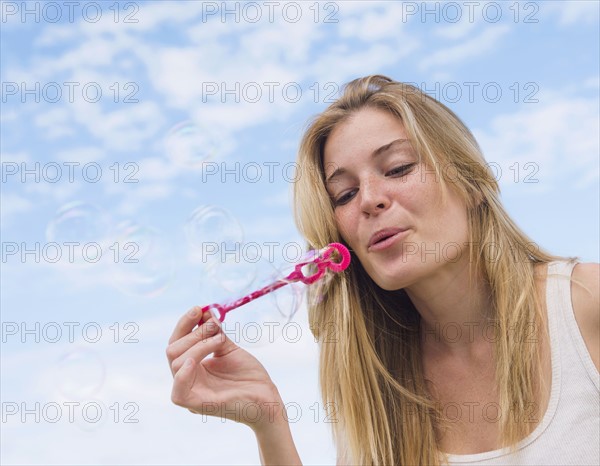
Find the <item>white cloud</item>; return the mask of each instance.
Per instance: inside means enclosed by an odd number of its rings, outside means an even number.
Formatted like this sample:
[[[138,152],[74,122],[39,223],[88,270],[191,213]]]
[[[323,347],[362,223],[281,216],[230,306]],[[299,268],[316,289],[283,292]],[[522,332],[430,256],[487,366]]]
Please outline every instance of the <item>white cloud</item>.
[[[178,168],[181,169],[172,163],[167,163],[164,158],[154,157],[148,157],[140,160],[136,163],[139,168],[139,173],[135,177],[145,182],[150,181],[167,181],[173,179],[179,172]]]
[[[31,157],[29,153],[23,152],[10,152],[2,151],[0,154],[0,160],[4,163],[10,162],[19,164],[23,163],[27,164],[31,163]],[[11,175],[14,176],[16,175]]]
[[[416,43],[410,44],[391,44],[383,43],[370,45],[365,50],[350,50],[349,47],[344,45],[332,47],[330,53],[322,56],[315,60],[314,67],[318,76],[326,76],[328,82],[336,83],[340,86],[348,81],[365,75],[367,71],[373,73],[382,68],[396,63],[399,59],[410,54],[417,47]],[[322,102],[325,97],[321,97]]]
[[[598,90],[600,87],[600,76],[596,75],[598,76],[591,77],[585,80],[583,84],[584,87],[588,89]]]
[[[314,20],[313,11],[307,4],[301,4],[303,13],[300,20],[295,23],[277,20],[271,23],[265,22],[261,23],[259,27],[249,29],[240,35],[239,48],[239,57],[245,56],[249,62],[253,62],[253,68],[258,68],[254,59],[272,67],[277,63],[289,73],[293,65],[301,65],[309,62],[311,48],[326,37],[324,24]],[[294,70],[306,73],[306,69]],[[336,25],[330,24],[330,28]]]
[[[470,21],[468,14],[463,14],[461,18],[457,23],[445,26],[440,27],[434,30],[434,34],[444,39],[455,40],[461,39],[471,33],[477,25],[476,21]]]
[[[73,6],[73,19],[66,25],[50,24],[40,30],[34,44],[41,47],[58,45],[82,36],[98,36],[102,35],[122,38],[130,34],[138,34],[153,30],[165,23],[176,24],[192,22],[203,9],[202,2],[170,2],[166,4],[162,2],[152,2],[141,4],[131,2],[127,4],[121,4],[118,12],[110,5],[100,5],[99,9],[90,7],[86,17],[83,13],[83,6],[78,4]],[[66,6],[61,9],[65,20],[69,20],[69,12]],[[96,21],[96,15],[99,10],[100,15]]]
[[[260,238],[263,238],[263,241],[280,241],[280,244],[284,244],[287,242],[296,242],[300,241],[303,246],[304,242],[298,238],[294,238],[297,234],[291,212],[289,209],[289,204],[285,204],[288,209],[282,210],[285,212],[279,215],[267,214],[262,214],[260,222],[249,222],[245,227],[245,236],[250,241],[255,241]]]
[[[221,124],[235,129],[258,123],[268,118],[274,118],[280,105],[285,103],[281,96],[282,88],[285,84],[302,82],[307,76],[305,65],[308,59],[308,50],[320,37],[318,26],[307,20],[292,25],[282,22],[271,24],[257,24],[238,39],[233,33],[240,27],[249,27],[235,24],[225,28],[219,23],[202,24],[190,29],[189,33],[195,44],[185,47],[137,48],[138,52],[150,70],[150,78],[156,89],[165,95],[167,105],[192,112],[201,120],[213,118]],[[259,101],[244,108],[244,87],[253,82],[252,97],[257,86],[262,95]],[[237,99],[241,105],[223,105],[224,102],[234,104]],[[269,98],[271,90],[274,89],[274,99]]]
[[[571,0],[563,2],[543,2],[541,5],[541,12],[547,11],[556,14],[559,19],[559,24],[566,26],[571,26],[578,25],[582,23],[597,24],[600,10],[600,6],[597,1],[579,0]]]
[[[17,194],[12,193],[8,193],[3,190],[0,201],[1,203],[0,216],[2,227],[4,228],[14,221],[15,217],[18,217],[30,211],[34,206],[32,202],[26,198]]]
[[[354,37],[366,42],[371,42],[382,39],[395,41],[406,34],[403,30],[404,24],[400,19],[402,16],[403,7],[401,3],[389,2],[385,2],[379,5],[381,8],[375,11],[371,7],[368,12],[355,16],[345,15],[339,20],[340,36],[345,38]],[[344,5],[341,11],[346,12]]]
[[[287,188],[278,192],[279,193],[274,193],[263,200],[263,204],[268,208],[276,207],[278,208],[282,207],[286,208],[290,210],[292,203],[292,199],[291,186]]]
[[[337,5],[339,8],[339,12],[340,20],[344,19],[350,16],[355,15],[359,16],[366,12],[370,12],[376,9],[382,10],[390,7],[391,2],[387,1],[382,1],[372,0],[370,1],[349,1],[341,2]]]
[[[535,189],[548,189],[557,183],[568,182],[584,188],[598,181],[599,172],[598,159],[600,134],[599,133],[600,124],[596,101],[577,97],[567,98],[545,94],[539,98],[545,104],[531,104],[514,113],[501,115],[493,119],[489,131],[479,130],[476,134],[487,160],[498,164],[502,170],[501,184],[505,186],[517,182],[522,188]],[[536,179],[540,183],[523,184]]]
[[[202,89],[201,83],[216,81],[215,71],[205,64],[213,61],[211,54],[215,49],[208,47],[209,53],[194,47],[160,47],[156,50],[147,47],[143,47],[137,51],[147,63],[149,72],[149,77],[153,85],[165,98],[165,104],[171,107],[185,109],[192,105],[197,105],[201,103]]]
[[[110,66],[114,59],[114,57],[119,51],[123,45],[115,47],[114,41],[101,37],[94,37],[93,39],[84,41],[77,46],[70,49],[57,60],[53,62],[53,67],[57,70],[69,69],[75,66],[79,67],[94,66],[94,67],[103,66]]]
[[[36,38],[34,43],[36,47],[51,47],[63,43],[76,37],[80,34],[81,30],[71,25],[63,25],[55,24],[51,27],[47,27],[40,30],[39,34]]]
[[[125,104],[118,110],[103,112],[99,106],[86,102],[74,102],[71,107],[75,121],[84,127],[94,136],[101,140],[106,150],[116,150],[129,153],[140,150],[144,144],[157,135],[158,131],[163,125],[165,120],[159,106],[151,101],[141,101],[137,103]]]
[[[425,70],[435,67],[450,65],[457,65],[469,59],[477,57],[490,50],[497,44],[499,40],[509,32],[510,28],[508,25],[500,25],[496,26],[488,26],[482,33],[459,44],[438,50],[420,61],[419,65],[420,69]]]
[[[74,135],[75,131],[72,125],[72,115],[67,107],[63,107],[59,108],[53,108],[47,111],[41,111],[33,118],[34,124],[42,130],[46,138],[52,140]]]
[[[31,200],[38,204],[42,199],[44,202],[49,201],[59,205],[73,199],[76,193],[80,191],[86,183],[81,177],[72,183],[68,182],[69,173],[67,167],[61,167],[60,181],[56,183],[49,182],[50,177],[57,176],[54,167],[47,168],[45,173],[44,163],[41,163],[39,172],[40,178],[39,182],[32,182],[32,176],[27,183],[23,183],[23,190]],[[44,178],[45,175],[49,178]]]
[[[106,191],[111,194],[121,194],[122,196],[114,208],[115,213],[121,216],[128,217],[137,217],[150,202],[168,198],[173,193],[175,186],[163,180],[157,182],[145,182],[138,185],[134,184],[125,185],[123,184],[115,184],[113,188]]]
[[[106,152],[96,147],[90,146],[82,147],[72,148],[56,152],[56,159],[67,162],[78,162],[83,165],[92,162],[97,162],[105,158]]]
[[[134,13],[134,9],[130,8],[127,13],[130,21],[137,19],[138,23],[129,23],[129,25],[135,32],[140,33],[155,29],[164,23],[174,24],[189,23],[197,23],[200,15],[203,11],[206,12],[208,6],[202,4],[206,2],[171,2],[167,3],[161,2],[149,2],[141,5],[139,12]],[[121,28],[125,27],[125,23],[121,23]]]
[[[3,110],[0,114],[0,123],[5,124],[11,122],[17,121],[19,116],[18,112],[16,110],[12,109],[3,109]]]

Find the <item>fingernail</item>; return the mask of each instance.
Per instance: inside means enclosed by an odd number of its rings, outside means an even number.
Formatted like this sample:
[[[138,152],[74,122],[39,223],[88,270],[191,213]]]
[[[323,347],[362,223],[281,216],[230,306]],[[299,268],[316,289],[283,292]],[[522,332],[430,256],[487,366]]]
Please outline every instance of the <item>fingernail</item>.
[[[210,321],[205,324],[206,326],[206,331],[209,333],[213,333],[217,331],[218,330],[218,326],[214,321]]]
[[[196,318],[199,314],[199,308],[195,307],[188,312],[188,315],[192,318]]]

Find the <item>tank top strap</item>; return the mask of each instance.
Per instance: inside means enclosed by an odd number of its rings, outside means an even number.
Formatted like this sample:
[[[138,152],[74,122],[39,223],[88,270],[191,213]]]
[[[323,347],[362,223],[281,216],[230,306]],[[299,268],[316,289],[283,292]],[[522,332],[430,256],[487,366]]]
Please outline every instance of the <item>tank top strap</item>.
[[[553,262],[548,265],[547,294],[547,310],[550,323],[554,320],[554,336],[551,328],[551,338],[556,344],[559,340],[561,346],[574,348],[576,352],[576,357],[581,361],[587,374],[594,384],[596,389],[600,391],[600,375],[593,362],[584,341],[575,316],[572,304],[572,272],[578,261],[570,260]]]

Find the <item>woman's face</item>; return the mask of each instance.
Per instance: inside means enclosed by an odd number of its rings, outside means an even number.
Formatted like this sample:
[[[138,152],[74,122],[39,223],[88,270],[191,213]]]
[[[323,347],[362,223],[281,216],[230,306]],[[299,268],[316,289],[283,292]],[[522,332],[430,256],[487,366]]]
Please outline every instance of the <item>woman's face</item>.
[[[417,155],[411,147],[401,121],[390,113],[378,109],[363,108],[335,127],[326,141],[324,155],[326,186],[334,204],[337,225],[344,240],[352,248],[370,277],[383,289],[394,290],[408,287],[440,272],[457,266],[468,259],[465,255],[468,239],[467,213],[464,203],[452,189],[447,189],[446,198],[442,199],[441,185],[434,172],[419,162]]]

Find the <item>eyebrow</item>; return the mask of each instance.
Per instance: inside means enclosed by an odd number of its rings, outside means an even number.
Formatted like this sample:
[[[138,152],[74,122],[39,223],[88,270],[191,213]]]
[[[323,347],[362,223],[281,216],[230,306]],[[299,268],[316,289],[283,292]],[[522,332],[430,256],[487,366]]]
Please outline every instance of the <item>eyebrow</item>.
[[[376,149],[372,152],[371,157],[375,158],[376,157],[387,152],[392,149],[396,146],[400,144],[408,141],[408,139],[402,138],[395,140]],[[326,184],[330,183],[332,179],[343,174],[348,170],[342,167],[338,167],[340,168],[335,169],[331,175],[326,178],[325,182]]]

